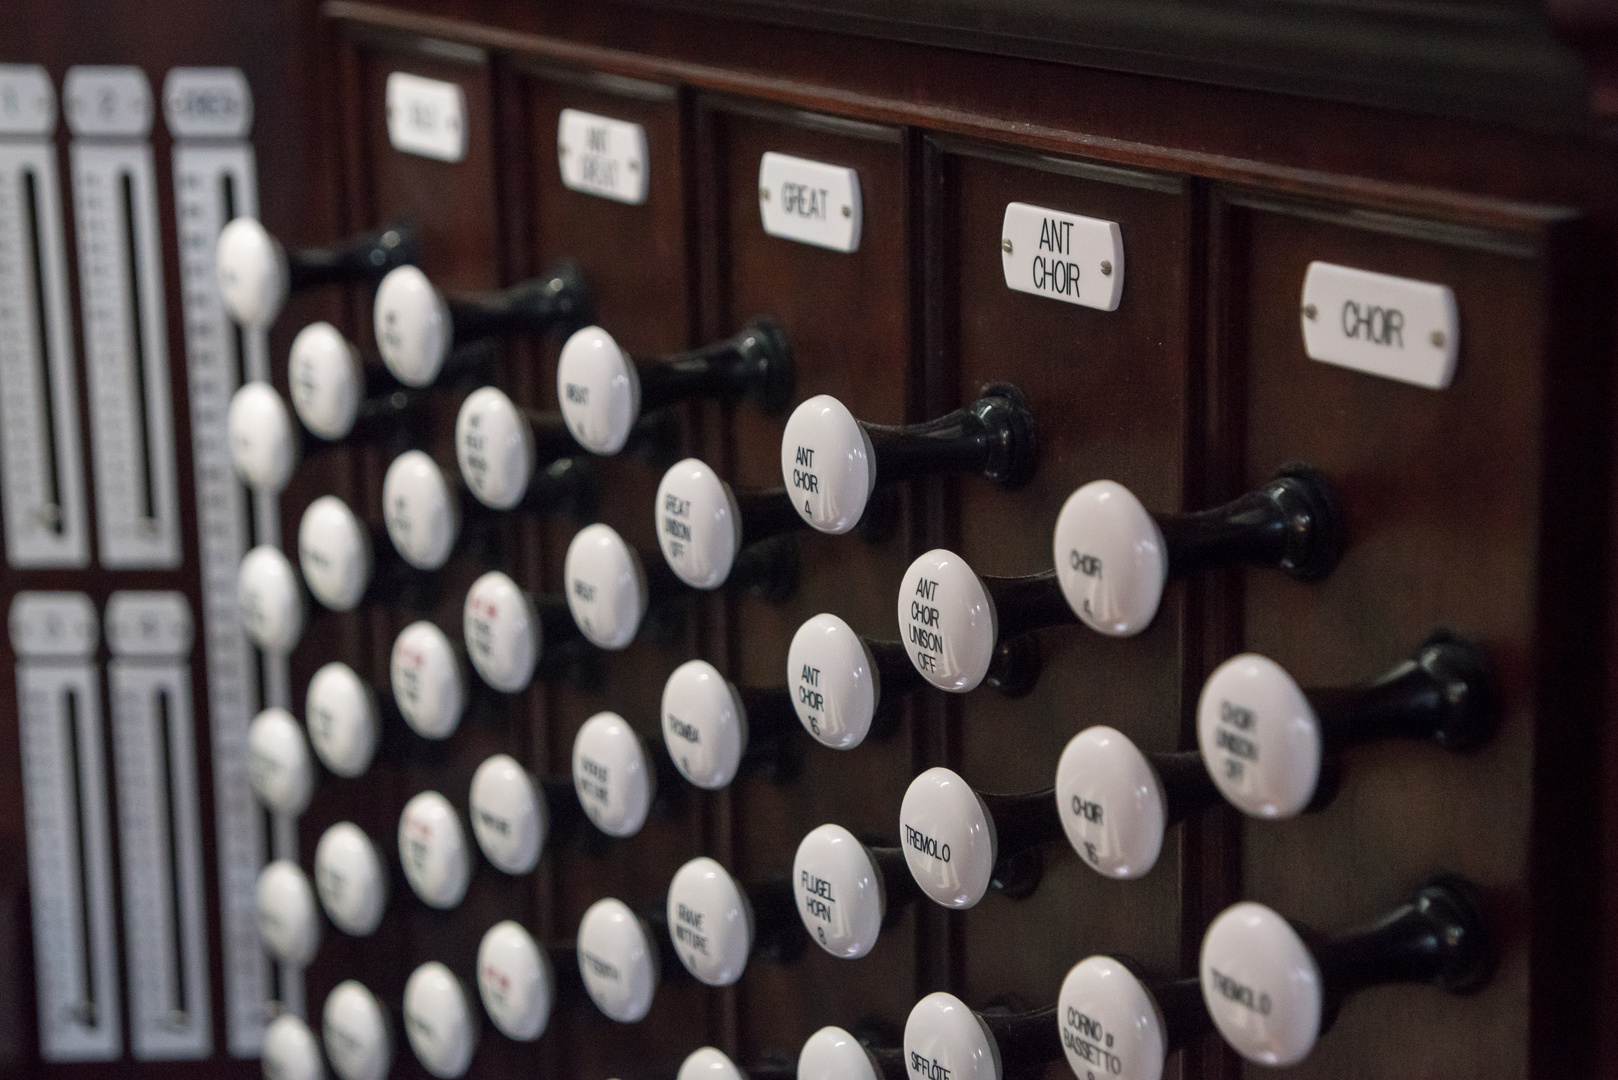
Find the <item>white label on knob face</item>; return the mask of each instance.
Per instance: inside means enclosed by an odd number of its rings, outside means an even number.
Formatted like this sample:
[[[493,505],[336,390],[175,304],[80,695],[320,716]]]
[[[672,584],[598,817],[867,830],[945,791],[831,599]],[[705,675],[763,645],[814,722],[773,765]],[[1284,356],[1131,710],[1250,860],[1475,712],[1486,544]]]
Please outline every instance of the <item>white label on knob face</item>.
[[[378,285],[373,308],[373,327],[378,349],[388,370],[406,386],[419,387],[431,384],[437,377],[447,356],[453,336],[452,322],[446,302],[422,271],[414,266],[400,266],[390,271]]]
[[[908,654],[914,667],[930,685],[952,692],[966,692],[982,684],[993,658],[998,634],[996,609],[977,574],[958,554],[937,548],[916,559],[906,571],[899,590],[897,612]]]
[[[367,936],[377,930],[384,912],[387,895],[386,876],[375,846],[364,832],[352,822],[340,822],[328,828],[317,843],[314,860],[315,886],[322,906],[331,922],[341,931],[354,936]]]
[[[324,1047],[334,1071],[341,1080],[384,1080],[391,1063],[391,1049],[386,1021],[379,1003],[366,987],[354,980],[345,980],[333,989],[326,999],[322,1018]]]
[[[455,430],[456,454],[462,477],[479,501],[495,509],[510,509],[521,502],[531,480],[535,464],[535,450],[531,426],[507,395],[496,387],[479,388],[468,396],[458,413]]]
[[[1459,329],[1456,300],[1450,287],[1316,261],[1309,264],[1303,286],[1301,324],[1306,352],[1312,359],[1432,389],[1441,389],[1450,385],[1458,354]]]
[[[273,811],[295,815],[301,813],[308,805],[313,789],[313,771],[308,747],[302,728],[286,709],[270,708],[260,712],[250,724],[248,732],[248,768],[250,785],[261,803]]]
[[[1112,1077],[1122,1080],[1160,1080],[1167,1051],[1167,1042],[1162,1017],[1153,996],[1125,966],[1108,956],[1091,956],[1074,967],[1064,979],[1058,1001],[1058,1013],[1063,1050],[1075,1077],[1082,1079]]]
[[[290,415],[279,394],[266,382],[250,382],[237,390],[231,399],[227,414],[228,439],[233,467],[244,483],[253,489],[278,493],[285,488],[297,463],[298,447]]]
[[[325,495],[311,503],[301,518],[298,535],[298,555],[303,575],[315,599],[330,610],[351,611],[363,598],[371,577],[372,557],[369,533],[346,504],[335,496]]]
[[[565,108],[560,114],[558,125],[558,151],[561,179],[566,188],[630,204],[640,205],[646,201],[649,187],[649,169],[646,134],[641,125]]]
[[[516,693],[529,685],[542,648],[540,624],[528,598],[510,577],[498,571],[491,571],[478,578],[469,590],[463,608],[463,634],[472,664],[484,681],[498,691]]]
[[[653,796],[654,775],[638,734],[617,713],[601,712],[587,720],[576,736],[572,753],[572,771],[575,788],[582,807],[593,824],[609,836],[622,838],[636,835],[645,822]]]
[[[364,375],[358,353],[342,334],[328,322],[316,322],[303,328],[293,340],[289,357],[289,388],[294,410],[306,428],[318,437],[329,440],[342,439],[350,433],[356,420],[364,389]]]
[[[418,569],[431,570],[441,568],[449,558],[458,537],[461,520],[459,503],[437,463],[423,451],[411,450],[403,453],[390,464],[383,481],[382,498],[385,525],[395,549],[405,560]]]
[[[727,580],[742,540],[740,513],[731,490],[706,463],[690,457],[671,467],[665,474],[656,493],[656,525],[658,541],[668,566],[687,584],[700,589],[715,589]]]
[[[216,268],[219,291],[226,310],[234,321],[246,328],[260,330],[266,329],[275,321],[285,301],[289,285],[287,260],[283,248],[255,218],[238,216],[220,231],[216,246]]]
[[[880,695],[876,665],[869,648],[844,620],[825,612],[806,621],[794,635],[787,658],[787,677],[796,714],[806,730],[820,743],[834,749],[851,749],[860,745],[868,735]]]
[[[639,557],[609,525],[598,523],[581,530],[570,542],[564,563],[564,576],[567,602],[575,622],[587,639],[600,648],[611,650],[623,649],[633,641],[646,611],[649,599],[645,573]]]
[[[546,803],[536,792],[533,780],[517,761],[508,755],[496,754],[485,760],[474,773],[470,791],[469,804],[474,835],[485,856],[497,868],[509,874],[523,874],[533,870],[544,847],[549,824]]]
[[[431,907],[445,909],[456,907],[463,898],[470,879],[470,858],[460,820],[451,804],[440,793],[421,792],[409,801],[401,814],[398,832],[399,854],[406,878],[414,892]]]
[[[852,1034],[842,1028],[830,1026],[816,1031],[804,1044],[797,1063],[796,1080],[881,1080],[882,1075],[869,1052]]]
[[[980,798],[958,774],[937,766],[919,775],[910,785],[901,804],[900,820],[901,844],[911,874],[924,893],[942,906],[969,909],[981,900],[990,885],[997,852],[997,838],[993,820]]]
[[[745,710],[733,686],[708,662],[694,659],[675,669],[665,684],[661,705],[662,724],[665,743],[672,760],[683,775],[696,786],[712,790],[726,787],[734,778],[747,744],[747,722]]]
[[[338,776],[349,778],[361,775],[367,770],[374,754],[379,735],[380,723],[374,695],[349,666],[340,662],[331,662],[319,669],[311,679],[306,696],[306,721],[314,751],[326,768]]]
[[[392,691],[398,708],[409,726],[424,738],[446,739],[458,726],[464,706],[465,694],[460,666],[453,647],[445,634],[432,623],[420,621],[405,627],[396,640],[391,654],[390,671]]]
[[[1319,1035],[1323,1001],[1323,984],[1316,960],[1293,928],[1279,914],[1260,904],[1245,901],[1225,910],[1210,926],[1204,938],[1199,963],[1199,977],[1206,1007],[1223,1039],[1247,1060],[1270,1066],[1292,1065],[1306,1057]]]
[[[1004,281],[1009,289],[1104,311],[1117,310],[1123,289],[1124,258],[1119,224],[1014,201],[1006,206],[1002,227],[1001,246]]]
[[[875,485],[876,463],[868,435],[845,405],[829,395],[818,395],[800,404],[789,417],[782,436],[781,459],[783,482],[797,512],[810,525],[823,533],[842,534],[851,530],[858,524]]]
[[[517,1041],[532,1041],[540,1037],[547,1025],[554,997],[554,974],[547,956],[524,927],[510,920],[495,924],[484,936],[477,952],[477,975],[479,991],[486,1011],[503,1034]]]
[[[862,230],[862,204],[859,178],[855,169],[808,160],[769,151],[762,156],[759,173],[759,206],[764,231],[769,235],[846,253],[858,251]]]
[[[581,328],[569,337],[560,354],[557,371],[557,392],[562,414],[569,431],[584,448],[599,455],[615,455],[623,448],[639,415],[640,401],[640,383],[635,365],[605,330],[596,326]]]
[[[1227,800],[1248,815],[1265,818],[1288,818],[1302,812],[1313,798],[1321,768],[1322,740],[1319,722],[1305,695],[1288,673],[1275,662],[1257,654],[1242,654],[1221,664],[1206,682],[1198,702],[1198,742],[1211,777]]]
[[[1087,864],[1104,875],[1120,879],[1139,878],[1152,869],[1159,857],[1167,821],[1166,798],[1155,769],[1133,742],[1114,728],[1096,725],[1078,734],[1069,742],[1058,762],[1055,791],[1058,812],[1069,843]]]
[[[324,1080],[324,1066],[319,1046],[314,1036],[302,1019],[290,1013],[282,1013],[265,1029],[262,1061],[265,1080]]]
[[[292,860],[280,859],[271,863],[260,873],[256,890],[256,914],[260,937],[268,950],[280,960],[296,967],[305,967],[313,958],[320,942],[320,925],[313,891],[303,871]]]
[[[812,830],[799,845],[794,861],[792,879],[800,916],[812,939],[833,956],[854,960],[867,954],[876,944],[885,910],[884,880],[868,850],[846,828],[829,823]]]
[[[396,150],[452,163],[462,161],[466,154],[468,134],[464,91],[458,83],[431,79],[403,72],[392,72],[387,78],[385,92],[386,117],[390,143]]]
[[[618,1022],[633,1023],[643,1019],[649,1010],[658,984],[657,950],[646,924],[618,899],[599,900],[588,908],[581,921],[576,943],[581,978],[590,997],[603,1014]]]
[[[736,982],[745,970],[753,939],[753,911],[738,884],[718,862],[708,857],[699,857],[684,864],[672,880],[667,897],[667,917],[670,935],[681,962],[699,981],[711,986],[727,986]]]
[[[685,1059],[677,1073],[676,1080],[747,1080],[746,1075],[721,1051],[712,1047],[703,1047],[693,1052]]]
[[[1168,551],[1157,523],[1128,489],[1112,481],[1102,480],[1083,485],[1066,500],[1054,530],[1054,557],[1058,580],[1070,608],[1088,626],[1110,636],[1131,636],[1147,628],[1158,610],[1168,570]]]
[[[1001,1060],[999,1048],[983,1021],[952,994],[938,992],[926,996],[914,1006],[907,1020],[903,1041],[904,1056],[910,1080],[1001,1080]]]
[[[408,979],[404,990],[402,1011],[407,1038],[415,1055],[427,1072],[441,1080],[453,1080],[466,1072],[475,1048],[475,1028],[465,993],[459,981],[444,964],[430,960],[416,968]]]
[[[301,638],[304,618],[303,598],[300,584],[290,563],[278,549],[267,545],[253,548],[243,559],[238,576],[238,601],[244,628],[249,636],[262,650],[277,654],[289,654]]]

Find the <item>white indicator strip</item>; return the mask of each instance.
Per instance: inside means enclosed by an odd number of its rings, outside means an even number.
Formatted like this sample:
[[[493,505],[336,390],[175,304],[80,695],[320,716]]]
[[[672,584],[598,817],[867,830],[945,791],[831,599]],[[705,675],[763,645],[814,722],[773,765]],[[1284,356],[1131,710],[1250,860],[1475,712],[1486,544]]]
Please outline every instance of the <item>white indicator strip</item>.
[[[257,877],[266,862],[266,815],[254,800],[248,780],[247,730],[262,701],[285,703],[289,696],[284,662],[267,666],[242,631],[236,589],[238,565],[255,537],[273,543],[279,536],[278,506],[273,495],[255,501],[235,476],[228,449],[227,415],[230,399],[244,379],[268,378],[268,352],[264,333],[244,331],[229,320],[218,297],[214,248],[222,226],[233,216],[257,214],[256,171],[252,147],[244,142],[194,143],[176,143],[173,156],[199,530],[203,641],[209,699],[224,957],[227,1047],[234,1057],[258,1056],[273,1001],[272,968],[258,936],[255,900]],[[301,979],[282,971],[282,1000],[290,982],[301,992]]]
[[[108,638],[115,655],[108,669],[113,729],[124,912],[124,933],[130,997],[131,1048],[136,1060],[205,1059],[212,1050],[206,944],[206,920],[189,662],[191,617],[183,593],[114,593],[107,610]]]
[[[120,1015],[115,948],[110,841],[98,677],[94,663],[95,613],[87,596],[73,593],[19,593],[13,602],[10,625],[17,666],[24,803],[34,942],[41,1057],[52,1062],[113,1060],[121,1051]]]
[[[60,191],[54,144],[44,139],[0,139],[0,410],[1,500],[4,509],[6,558],[14,568],[85,567],[89,558],[84,485]]]
[[[179,565],[181,554],[177,502],[161,248],[151,147],[144,141],[74,139],[71,156],[89,392],[100,562],[107,568],[171,568]]]

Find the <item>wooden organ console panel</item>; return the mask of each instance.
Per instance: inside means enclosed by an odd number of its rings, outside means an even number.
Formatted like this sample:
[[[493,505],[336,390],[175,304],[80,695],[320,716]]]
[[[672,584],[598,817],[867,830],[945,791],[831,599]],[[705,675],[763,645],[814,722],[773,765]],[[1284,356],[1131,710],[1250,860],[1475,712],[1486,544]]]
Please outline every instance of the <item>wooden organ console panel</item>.
[[[1154,5],[1109,13],[1026,4],[728,0],[182,3],[18,12],[0,46],[0,603],[0,1064],[13,1076],[694,1080],[1138,1080],[1246,1077],[1595,1077],[1618,1071],[1612,591],[1614,180],[1609,12],[1599,5]]]

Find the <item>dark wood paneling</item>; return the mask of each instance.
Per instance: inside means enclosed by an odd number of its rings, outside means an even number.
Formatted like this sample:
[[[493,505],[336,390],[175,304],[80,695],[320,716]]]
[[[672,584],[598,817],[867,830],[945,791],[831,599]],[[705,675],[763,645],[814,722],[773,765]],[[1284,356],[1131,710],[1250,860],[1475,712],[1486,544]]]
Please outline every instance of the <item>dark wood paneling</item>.
[[[879,423],[903,423],[910,389],[907,162],[899,130],[714,98],[703,102],[714,165],[717,234],[723,244],[710,331],[765,314],[778,320],[793,343],[797,390],[792,404],[824,392],[845,401],[859,418]],[[801,774],[789,784],[776,784],[756,774],[737,780],[731,793],[735,870],[746,879],[788,875],[800,839],[820,824],[835,823],[888,844],[897,843],[896,807],[912,772],[908,728],[850,751],[832,751],[795,732],[804,754]],[[836,612],[859,633],[885,640],[897,637],[890,589],[907,562],[902,519],[880,543],[854,535],[831,537],[804,530],[795,538],[801,570],[797,591],[781,604],[737,594],[728,606],[729,676],[740,685],[779,687],[786,684],[786,655],[793,634],[805,620],[823,611]],[[757,962],[738,985],[739,1045],[746,1056],[773,1051],[794,1057],[805,1038],[840,1015],[846,1027],[867,1018],[901,1019],[914,997],[912,916],[885,930],[872,954],[858,961],[839,961],[811,944],[793,966]],[[836,252],[764,234],[760,217],[758,180],[761,157],[770,151],[856,169],[864,212],[859,250]],[[726,474],[737,488],[780,488],[780,442],[784,419],[741,405],[724,418],[728,436]]]
[[[1499,929],[1502,965],[1487,990],[1462,1000],[1422,987],[1381,988],[1351,999],[1305,1068],[1313,1076],[1512,1076],[1526,1070],[1533,960],[1527,913],[1541,902],[1530,870],[1536,745],[1542,738],[1577,739],[1594,716],[1534,717],[1537,681],[1549,676],[1535,642],[1541,559],[1536,510],[1558,478],[1546,472],[1547,382],[1576,358],[1539,357],[1536,344],[1545,332],[1544,268],[1521,239],[1480,235],[1391,221],[1386,229],[1356,228],[1349,208],[1284,206],[1241,194],[1232,227],[1245,288],[1234,303],[1246,336],[1239,355],[1246,401],[1246,480],[1257,484],[1285,461],[1304,460],[1324,470],[1340,489],[1351,540],[1341,566],[1324,582],[1304,585],[1270,572],[1246,576],[1244,645],[1281,663],[1304,686],[1350,684],[1380,674],[1441,626],[1484,644],[1501,678],[1506,718],[1495,741],[1475,754],[1458,756],[1432,746],[1389,743],[1349,752],[1340,789],[1329,808],[1282,823],[1249,822],[1244,830],[1244,893],[1320,930],[1342,929],[1369,920],[1435,871],[1459,872],[1485,888]],[[1450,285],[1460,312],[1461,357],[1452,386],[1437,392],[1310,361],[1303,352],[1298,305],[1305,268],[1315,259]]]
[[[962,479],[948,543],[981,574],[1007,576],[1042,572],[1053,564],[1051,527],[1070,492],[1092,479],[1113,479],[1132,489],[1154,513],[1181,509],[1190,371],[1190,251],[1185,186],[1178,178],[1021,156],[948,142],[947,220],[954,231],[956,262],[948,293],[928,298],[958,321],[958,401],[966,404],[988,384],[1007,381],[1022,389],[1039,424],[1040,465],[1031,484],[1009,492],[976,478]],[[1180,748],[1182,591],[1172,585],[1157,620],[1139,637],[1112,640],[1075,624],[1039,634],[1043,670],[1032,692],[1013,700],[984,687],[958,702],[959,772],[981,791],[1037,791],[1053,784],[1055,764],[1069,738],[1095,723],[1118,727],[1150,753]],[[964,917],[964,996],[976,1007],[1007,991],[1040,1006],[1053,1001],[1069,967],[1094,952],[1127,954],[1158,975],[1179,974],[1181,869],[1174,829],[1156,867],[1139,882],[1112,882],[1089,870],[1063,843],[1046,848],[1044,880],[1030,898],[1012,902],[996,889]],[[1012,291],[1004,285],[1001,245],[1003,215],[1011,201],[1118,222],[1122,232],[1126,276],[1119,308],[1110,313]]]

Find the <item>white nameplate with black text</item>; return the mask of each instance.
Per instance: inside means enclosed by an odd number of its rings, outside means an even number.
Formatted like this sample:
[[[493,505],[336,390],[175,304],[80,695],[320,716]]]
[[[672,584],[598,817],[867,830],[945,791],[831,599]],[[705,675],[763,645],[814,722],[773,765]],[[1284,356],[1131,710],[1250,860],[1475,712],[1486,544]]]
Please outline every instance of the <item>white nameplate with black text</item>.
[[[1303,287],[1301,322],[1306,352],[1312,359],[1433,389],[1447,388],[1453,375],[1458,351],[1458,313],[1453,291],[1446,286],[1316,261],[1308,266]]]
[[[467,147],[466,103],[463,90],[458,83],[430,79],[403,72],[393,72],[388,75],[385,92],[386,117],[390,143],[396,150],[448,162],[458,162],[465,158]]]
[[[558,154],[562,183],[569,189],[633,205],[643,204],[647,198],[649,181],[647,141],[644,126],[572,109],[563,109],[558,124]]]
[[[761,159],[759,175],[759,204],[763,227],[766,234],[845,253],[858,251],[862,229],[862,206],[858,174],[854,169],[799,158],[768,151]]]
[[[1122,294],[1124,266],[1121,232],[1119,224],[1023,203],[1007,204],[1000,238],[1005,285],[1010,289],[1105,311],[1117,310]]]

